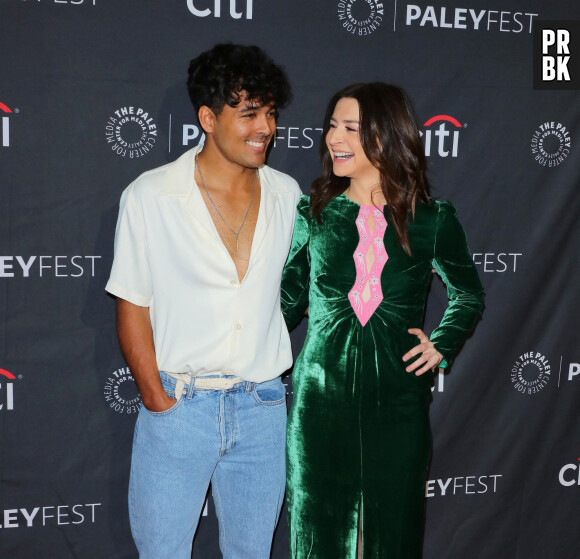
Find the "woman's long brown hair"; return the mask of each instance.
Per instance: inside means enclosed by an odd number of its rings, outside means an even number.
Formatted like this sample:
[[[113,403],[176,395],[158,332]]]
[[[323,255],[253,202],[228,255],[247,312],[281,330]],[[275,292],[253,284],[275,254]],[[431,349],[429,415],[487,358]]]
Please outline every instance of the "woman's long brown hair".
[[[401,88],[377,82],[349,86],[336,93],[330,100],[326,113],[320,147],[322,163],[322,176],[315,180],[312,185],[310,211],[312,216],[321,221],[322,210],[330,201],[348,188],[350,181],[349,177],[337,177],[333,172],[332,158],[326,145],[326,136],[330,127],[330,121],[339,100],[343,98],[353,98],[358,102],[360,119],[359,131],[361,144],[368,159],[379,170],[381,179],[380,187],[387,202],[398,242],[407,253],[411,254],[407,227],[417,202],[429,202],[429,186],[425,175],[426,161],[423,144],[420,137],[412,105],[407,95]]]

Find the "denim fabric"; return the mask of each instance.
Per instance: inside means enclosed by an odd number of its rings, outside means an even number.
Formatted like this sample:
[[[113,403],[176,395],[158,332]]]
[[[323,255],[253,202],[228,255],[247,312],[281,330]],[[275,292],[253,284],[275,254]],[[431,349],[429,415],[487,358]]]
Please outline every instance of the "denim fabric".
[[[163,412],[155,413],[142,406],[135,426],[129,493],[129,507],[132,533],[141,559],[190,559],[192,543],[210,481],[219,524],[221,549],[224,559],[269,559],[273,534],[283,501],[285,484],[285,436],[286,418],[285,389],[280,379],[260,383],[242,382],[227,390],[197,390],[193,384],[184,388],[183,395],[173,407]],[[175,380],[161,371],[162,383],[168,395],[174,398]]]

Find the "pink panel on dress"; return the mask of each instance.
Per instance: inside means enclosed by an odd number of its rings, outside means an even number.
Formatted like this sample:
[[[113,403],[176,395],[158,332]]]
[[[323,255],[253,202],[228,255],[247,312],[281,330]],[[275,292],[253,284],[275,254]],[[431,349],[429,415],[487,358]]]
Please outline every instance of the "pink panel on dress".
[[[348,296],[352,307],[360,322],[364,326],[368,321],[383,299],[380,279],[383,268],[388,259],[384,244],[384,236],[387,225],[383,211],[373,206],[361,205],[356,222],[360,240],[353,256],[357,273],[356,281]],[[374,260],[371,267],[367,270],[367,254],[370,247],[374,253]],[[370,290],[370,298],[365,301],[363,297],[363,293],[368,283]],[[371,213],[375,224],[371,235],[368,220]]]

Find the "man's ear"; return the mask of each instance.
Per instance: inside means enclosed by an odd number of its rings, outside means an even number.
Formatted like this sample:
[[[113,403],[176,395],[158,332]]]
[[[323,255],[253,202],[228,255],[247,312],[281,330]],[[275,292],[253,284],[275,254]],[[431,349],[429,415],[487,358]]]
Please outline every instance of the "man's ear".
[[[207,106],[204,105],[199,108],[198,114],[198,118],[202,128],[206,134],[210,134],[214,132],[215,125],[217,117],[211,109]]]

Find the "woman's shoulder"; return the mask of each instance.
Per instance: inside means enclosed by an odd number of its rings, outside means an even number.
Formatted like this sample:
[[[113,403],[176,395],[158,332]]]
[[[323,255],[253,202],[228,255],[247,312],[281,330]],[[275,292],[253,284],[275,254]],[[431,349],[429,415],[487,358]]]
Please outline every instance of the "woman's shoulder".
[[[308,217],[310,205],[310,196],[302,194],[299,199],[297,205],[297,214],[303,217]]]
[[[424,220],[431,221],[435,224],[442,218],[449,216],[455,216],[456,212],[455,208],[451,202],[444,200],[438,200],[430,199],[426,202],[418,203],[415,209],[415,220]]]

